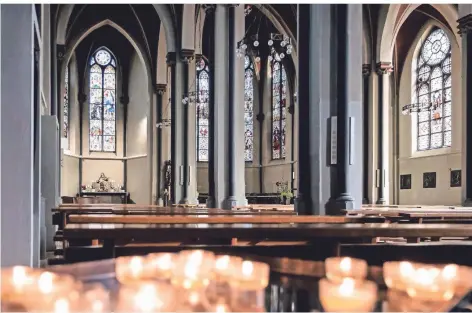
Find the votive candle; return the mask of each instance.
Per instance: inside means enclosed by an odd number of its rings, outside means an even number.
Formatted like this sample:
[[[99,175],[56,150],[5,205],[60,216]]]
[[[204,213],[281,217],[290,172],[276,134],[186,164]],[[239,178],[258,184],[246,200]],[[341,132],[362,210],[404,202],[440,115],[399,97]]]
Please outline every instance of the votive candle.
[[[377,288],[376,284],[370,281],[357,281],[352,278],[345,278],[340,282],[334,282],[328,279],[322,279],[319,283],[319,291],[320,301],[325,311],[332,312],[370,312],[374,307],[377,297]]]
[[[326,275],[328,279],[339,282],[345,278],[351,278],[361,280],[365,279],[367,275],[367,265],[366,261],[359,259],[347,257],[333,257],[325,259],[325,265]]]
[[[175,268],[174,266],[171,280],[172,284],[185,289],[189,289],[202,288],[208,286],[212,277],[215,257],[213,253],[211,252],[200,250],[187,250],[179,253],[176,257]]]
[[[120,288],[116,310],[119,312],[171,312],[174,308],[174,289],[169,284],[154,282],[144,282],[140,284],[128,285],[124,285]]]

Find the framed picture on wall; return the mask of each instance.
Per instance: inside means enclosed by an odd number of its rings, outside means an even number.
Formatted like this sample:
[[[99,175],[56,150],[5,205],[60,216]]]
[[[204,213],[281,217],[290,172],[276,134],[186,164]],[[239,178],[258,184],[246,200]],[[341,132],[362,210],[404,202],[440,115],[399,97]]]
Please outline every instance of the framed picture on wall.
[[[436,172],[427,172],[423,174],[423,188],[436,188]]]
[[[404,175],[400,175],[400,189],[403,190],[407,189],[411,189],[411,174],[402,174]]]
[[[450,175],[450,187],[461,187],[461,171],[460,169],[458,170],[451,170]]]

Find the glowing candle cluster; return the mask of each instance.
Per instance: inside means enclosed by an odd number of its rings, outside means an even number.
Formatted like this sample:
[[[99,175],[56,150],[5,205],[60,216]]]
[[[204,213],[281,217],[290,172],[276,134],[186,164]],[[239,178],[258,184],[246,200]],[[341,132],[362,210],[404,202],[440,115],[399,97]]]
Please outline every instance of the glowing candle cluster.
[[[440,265],[432,265],[404,261],[400,262],[386,262],[383,266],[383,274],[386,285],[391,289],[389,302],[395,307],[400,297],[414,299],[418,304],[418,301],[429,302],[447,302],[454,298],[456,294],[461,294],[472,287],[472,269],[454,264]]]
[[[320,301],[325,311],[332,312],[369,312],[373,310],[377,297],[377,288],[376,284],[370,281],[366,280],[368,266],[364,260],[346,257],[333,257],[325,260],[325,269],[327,278],[321,279],[319,283],[319,291]]]

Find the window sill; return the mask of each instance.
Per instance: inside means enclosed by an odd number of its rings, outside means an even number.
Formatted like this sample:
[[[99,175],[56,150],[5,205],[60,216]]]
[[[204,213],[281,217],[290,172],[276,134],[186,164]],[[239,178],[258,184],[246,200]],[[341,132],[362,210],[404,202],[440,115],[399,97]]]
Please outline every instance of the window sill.
[[[431,150],[419,151],[414,151],[411,156],[410,159],[421,158],[436,156],[440,156],[445,155],[452,154],[455,152],[450,148],[452,147],[446,147],[444,148],[440,148]]]

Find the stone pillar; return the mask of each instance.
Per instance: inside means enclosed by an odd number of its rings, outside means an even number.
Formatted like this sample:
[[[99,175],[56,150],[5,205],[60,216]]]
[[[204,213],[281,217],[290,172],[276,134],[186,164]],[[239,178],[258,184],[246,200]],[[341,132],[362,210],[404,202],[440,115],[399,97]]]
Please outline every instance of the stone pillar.
[[[183,105],[184,109],[183,119],[184,119],[183,131],[185,135],[183,139],[183,197],[180,203],[189,204],[197,204],[196,193],[196,181],[193,176],[196,174],[196,158],[195,151],[190,151],[190,140],[195,140],[195,128],[190,128],[191,123],[190,120],[191,118],[195,119],[195,114],[191,115],[192,110],[191,105],[196,103],[192,103],[190,102]],[[189,97],[190,90],[189,89],[192,84],[190,78],[190,67],[193,63],[195,69],[195,65],[192,61],[194,58],[194,50],[186,50],[181,50],[181,59],[183,63],[183,94],[185,97]]]
[[[298,193],[296,208],[300,214],[341,214],[342,210],[360,208],[362,199],[362,131],[363,119],[361,81],[360,77],[362,65],[362,6],[357,4],[341,5],[299,5],[298,14],[299,27],[298,31],[299,37],[299,78],[297,95],[299,107],[299,127],[299,148],[299,168]],[[319,45],[319,42],[332,42],[328,45]],[[338,98],[331,97],[334,91]],[[351,51],[347,56],[343,51]],[[331,116],[336,111],[337,117]],[[334,171],[330,166],[336,167]]]
[[[214,57],[211,61],[214,65],[213,82],[212,87],[214,94],[214,102],[210,109],[213,113],[210,117],[210,123],[214,128],[210,130],[212,134],[213,146],[209,149],[212,156],[209,172],[209,181],[214,181],[214,194],[209,194],[215,198],[214,207],[230,209],[234,206],[246,204],[244,172],[245,168],[244,152],[244,76],[243,59],[237,58],[236,53],[237,43],[244,35],[244,7],[237,5],[217,4],[215,10],[215,40],[218,44],[214,51]]]
[[[320,45],[320,42],[330,43],[334,34],[332,28],[332,15],[333,5],[325,4],[298,4],[298,47],[297,51],[299,56],[297,101],[299,115],[298,128],[299,151],[298,162],[298,190],[295,208],[298,214],[313,215],[325,215],[325,207],[331,196],[331,189],[335,183],[331,177],[331,171],[329,157],[329,131],[331,112],[336,108],[330,92],[334,61],[332,52],[333,48],[330,44]]]
[[[376,64],[376,70],[378,77],[378,119],[377,154],[377,160],[378,164],[377,175],[377,182],[378,190],[376,203],[381,205],[386,204],[387,180],[387,165],[386,159],[389,149],[389,145],[385,130],[389,127],[385,124],[388,119],[388,97],[385,97],[388,91],[388,74],[393,71],[392,63],[386,62],[381,62]]]
[[[162,135],[164,125],[157,128],[157,133],[156,140],[157,144],[156,159],[156,188],[155,192],[156,194],[157,204],[162,203],[162,172],[163,172],[162,141],[163,136]],[[166,86],[165,84],[156,84],[155,88],[157,96],[156,107],[156,115],[157,123],[161,123],[163,119],[163,109],[165,101],[164,102],[163,96],[165,92]]]
[[[225,201],[227,193],[228,177],[227,165],[228,145],[227,139],[228,137],[228,110],[229,96],[228,92],[229,86],[228,76],[229,69],[228,58],[229,54],[228,39],[229,28],[228,19],[228,14],[229,6],[222,4],[217,4],[215,10],[215,42],[219,43],[214,48],[214,58],[212,62],[214,65],[214,71],[213,75],[214,83],[212,84],[214,96],[213,114],[209,123],[213,125],[213,148],[210,152],[213,156],[213,163],[208,165],[213,167],[213,177],[209,178],[210,182],[214,180],[214,197],[215,201],[214,208],[221,208],[225,207]]]
[[[465,132],[464,146],[462,150],[463,167],[464,166],[462,181],[465,191],[463,194],[464,202],[464,206],[472,206],[472,135],[467,135],[472,133],[472,89],[469,87],[472,82],[472,13],[472,9],[468,8],[469,14],[464,15],[458,20],[459,26],[458,24],[459,33],[462,38],[462,80],[464,93],[463,94],[463,101]],[[464,5],[460,4],[460,11],[464,11]]]
[[[183,75],[183,62],[177,57],[175,52],[169,52],[167,56],[167,63],[169,64],[171,73],[171,162],[171,203],[181,203],[184,196],[184,182],[183,178],[184,172],[184,158],[183,141],[185,135],[184,130],[184,106],[182,102],[183,96],[183,83],[182,79]]]
[[[228,138],[227,136],[228,148],[227,159],[228,165],[228,188],[225,208],[230,210],[234,206],[243,205],[247,205],[247,201],[245,195],[245,170],[244,145],[244,58],[238,58],[236,54],[237,44],[243,37],[245,32],[244,9],[243,5],[229,5],[228,12],[228,22],[229,26],[228,35],[229,48],[228,55],[228,80],[229,86],[228,91],[229,103],[228,122]]]
[[[209,134],[209,139],[208,172],[208,196],[206,204],[208,208],[216,208],[216,202],[215,161],[214,155],[215,145],[214,139],[215,137],[215,125],[211,122],[208,124]],[[214,108],[215,106],[215,89],[217,85],[215,78],[215,39],[216,31],[209,39],[209,53],[208,57],[209,63],[210,82],[209,99],[209,122],[214,120],[215,112]],[[203,5],[205,10],[206,16],[205,23],[208,23],[209,29],[215,29],[215,15],[216,5]]]
[[[369,88],[370,86],[371,68],[371,64],[363,64],[362,68],[363,82],[363,121],[364,119],[363,128],[363,185],[363,196],[362,203],[366,204],[370,203],[369,198],[369,157],[368,159],[369,151],[369,126],[367,121],[369,121],[369,96],[370,92]]]
[[[343,214],[342,210],[360,209],[362,201],[362,129],[363,121],[362,98],[362,83],[360,76],[362,65],[362,4],[337,4],[335,8],[337,34],[337,69],[336,73],[337,81],[337,145],[337,196],[333,206],[329,211],[330,214]],[[346,57],[345,51],[349,51]]]
[[[33,225],[40,224],[34,211],[35,194],[33,181],[34,171],[34,113],[33,56],[34,52],[33,4],[2,4],[0,20],[1,41],[0,46],[1,90],[0,95],[1,141],[1,213],[1,264],[5,267],[16,265],[32,266],[37,265],[38,261],[33,259],[36,239],[33,232]]]

